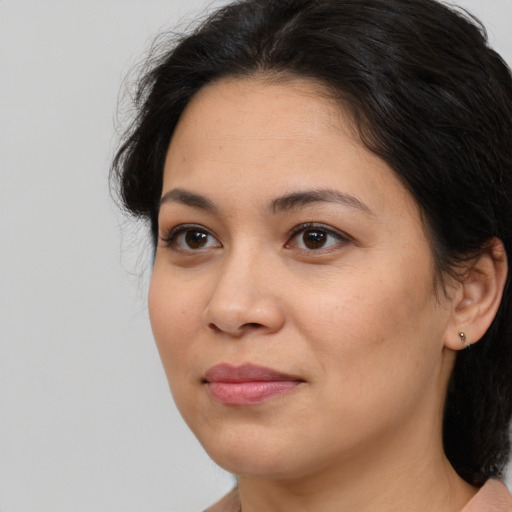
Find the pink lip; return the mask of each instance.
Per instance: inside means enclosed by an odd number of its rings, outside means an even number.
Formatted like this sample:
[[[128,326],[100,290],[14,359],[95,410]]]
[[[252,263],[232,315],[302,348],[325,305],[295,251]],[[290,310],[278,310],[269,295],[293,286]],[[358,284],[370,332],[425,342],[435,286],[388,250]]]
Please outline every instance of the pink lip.
[[[226,405],[249,405],[259,403],[295,388],[304,381],[298,377],[286,374],[267,368],[248,364],[236,367],[226,364],[220,364],[211,368],[205,373],[204,381],[213,399]]]

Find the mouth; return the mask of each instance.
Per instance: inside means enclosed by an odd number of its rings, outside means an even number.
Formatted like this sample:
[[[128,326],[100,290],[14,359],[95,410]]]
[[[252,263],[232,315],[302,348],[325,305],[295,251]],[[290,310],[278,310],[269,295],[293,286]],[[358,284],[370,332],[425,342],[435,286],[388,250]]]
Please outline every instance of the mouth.
[[[226,364],[219,364],[209,369],[204,376],[203,382],[206,386],[211,397],[216,401],[226,405],[240,406],[257,404],[265,401],[294,389],[305,381],[295,376],[276,371],[269,368],[247,364],[240,366],[233,366]]]

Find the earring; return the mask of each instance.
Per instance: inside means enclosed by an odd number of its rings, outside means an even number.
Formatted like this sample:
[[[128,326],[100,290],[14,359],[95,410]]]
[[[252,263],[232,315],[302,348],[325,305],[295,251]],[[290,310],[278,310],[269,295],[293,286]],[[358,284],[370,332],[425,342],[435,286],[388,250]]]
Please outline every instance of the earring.
[[[458,334],[460,338],[461,343],[464,344],[466,343],[466,336],[464,332],[459,332]]]

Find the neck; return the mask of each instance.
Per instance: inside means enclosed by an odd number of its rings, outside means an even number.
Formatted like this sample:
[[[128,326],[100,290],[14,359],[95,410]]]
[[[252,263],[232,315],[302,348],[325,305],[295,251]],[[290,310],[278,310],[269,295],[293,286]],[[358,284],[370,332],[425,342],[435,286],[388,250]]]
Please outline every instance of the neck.
[[[426,443],[424,435],[413,451],[403,436],[394,435],[383,443],[381,439],[378,446],[365,446],[364,452],[353,453],[335,467],[318,468],[307,475],[284,479],[276,478],[259,478],[239,476],[239,489],[243,512],[255,512],[263,510],[267,512],[301,511],[330,512],[395,512],[400,509],[409,512],[459,512],[477,491],[459,477],[444,456],[441,439],[430,438]]]

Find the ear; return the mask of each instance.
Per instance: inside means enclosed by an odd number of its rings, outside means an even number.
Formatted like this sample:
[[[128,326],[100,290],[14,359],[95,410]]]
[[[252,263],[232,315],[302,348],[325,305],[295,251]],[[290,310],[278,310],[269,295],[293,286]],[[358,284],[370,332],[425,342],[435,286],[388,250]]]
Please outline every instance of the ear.
[[[490,326],[498,310],[506,281],[508,268],[506,254],[502,241],[494,237],[478,259],[469,266],[462,281],[457,284],[453,304],[453,316],[446,334],[445,347],[454,350],[460,350],[480,340]]]

